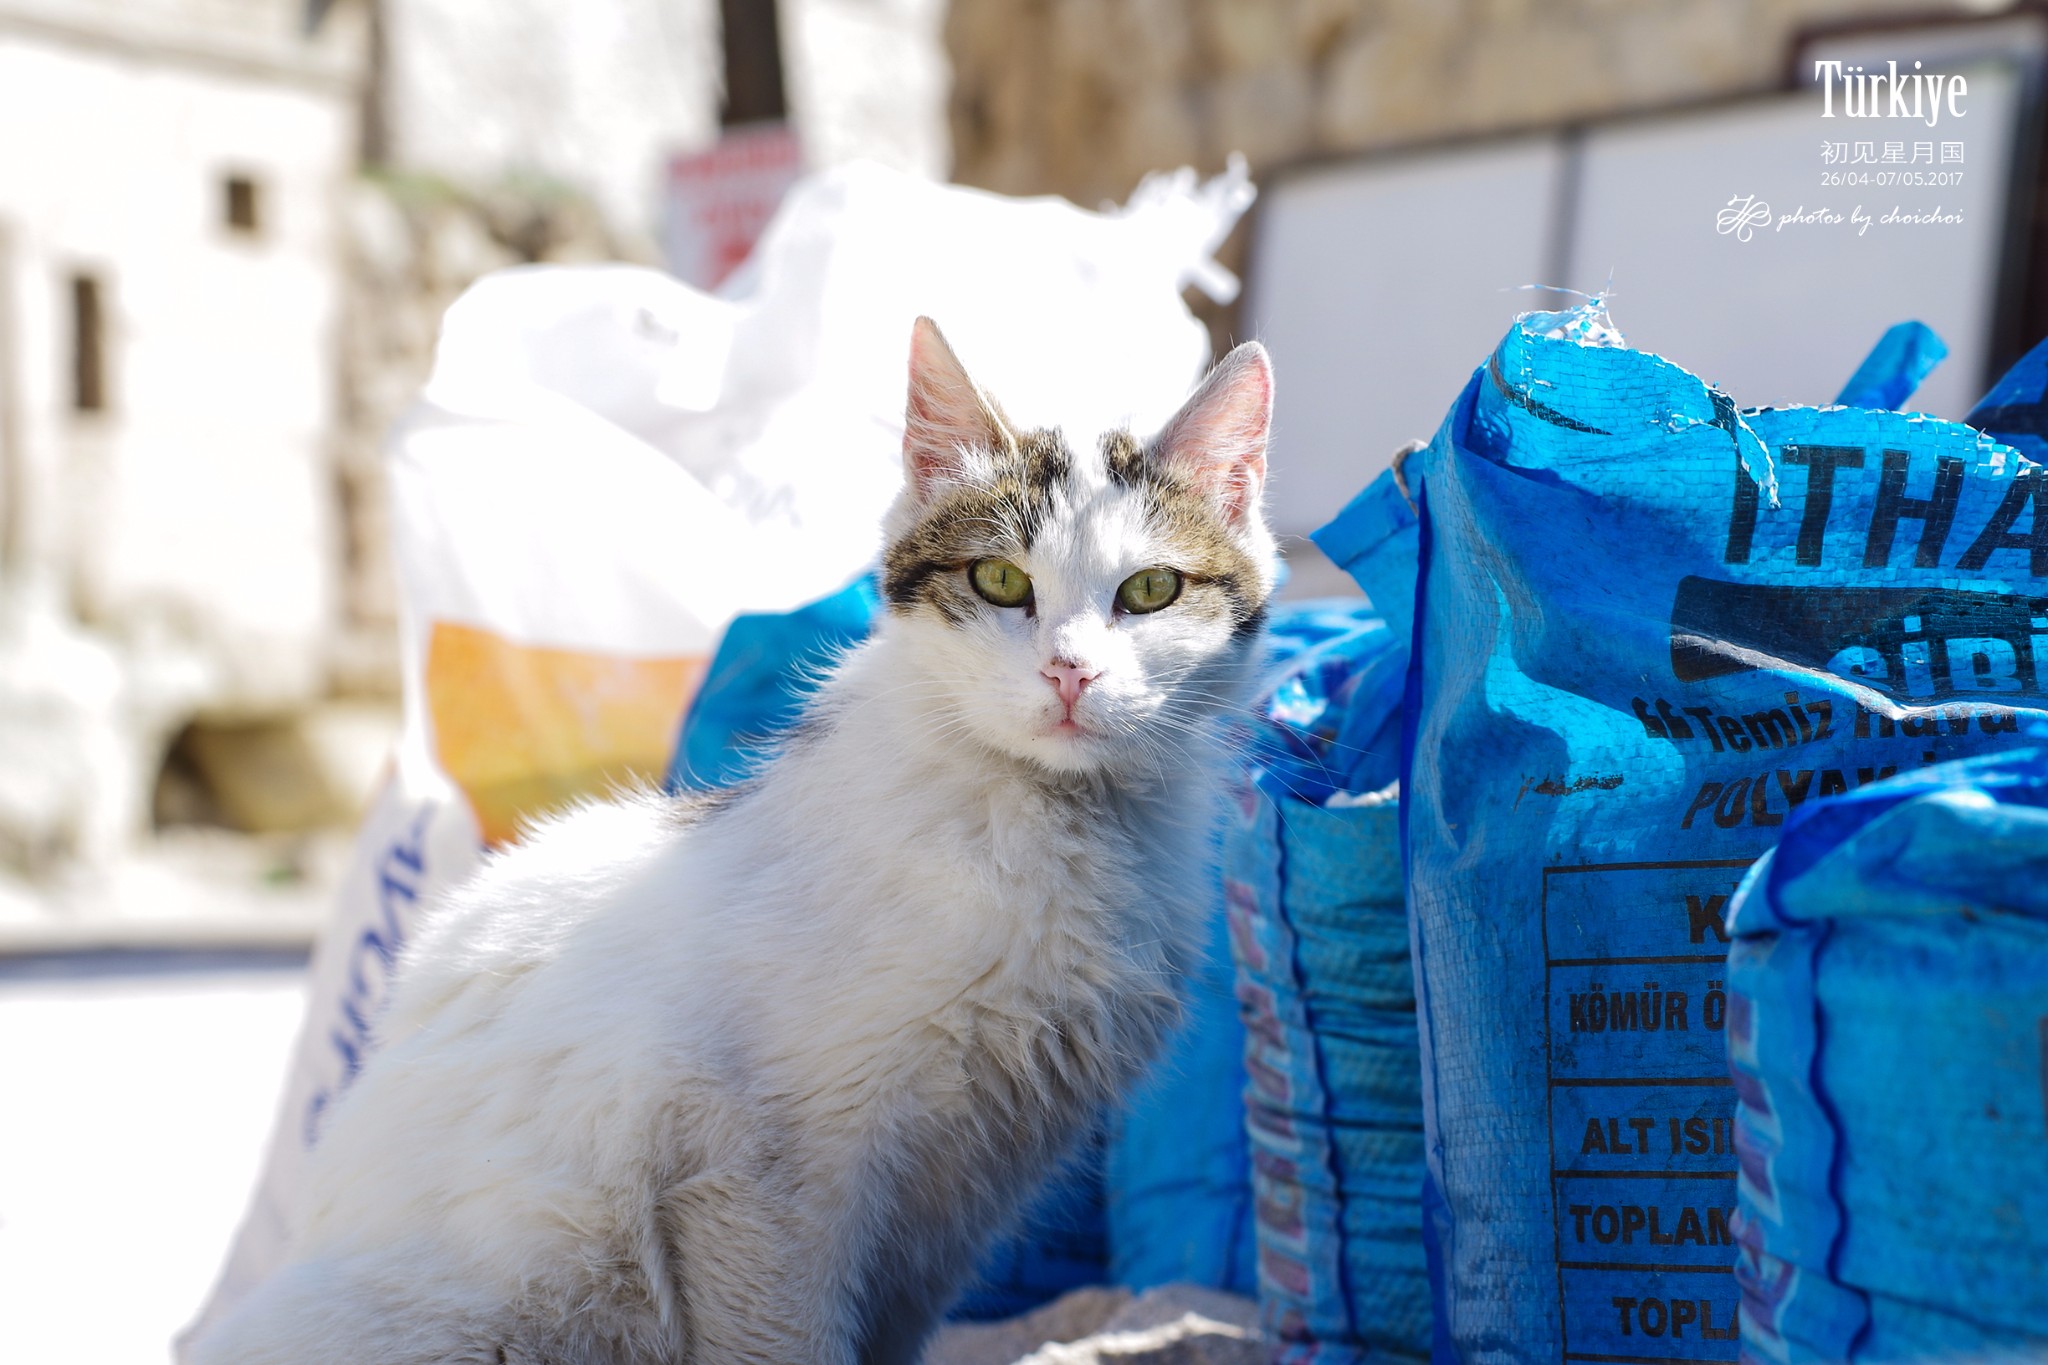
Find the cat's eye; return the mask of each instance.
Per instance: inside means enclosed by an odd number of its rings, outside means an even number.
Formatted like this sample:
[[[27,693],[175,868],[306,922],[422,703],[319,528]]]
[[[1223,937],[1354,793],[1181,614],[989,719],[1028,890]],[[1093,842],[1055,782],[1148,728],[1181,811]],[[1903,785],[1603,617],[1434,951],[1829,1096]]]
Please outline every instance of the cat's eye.
[[[977,560],[969,566],[970,583],[981,597],[998,607],[1018,607],[1028,602],[1032,594],[1031,579],[1015,564],[1003,559]]]
[[[1180,594],[1183,584],[1182,576],[1171,568],[1156,567],[1141,570],[1124,580],[1117,592],[1118,603],[1127,612],[1137,614],[1156,612],[1173,603]]]

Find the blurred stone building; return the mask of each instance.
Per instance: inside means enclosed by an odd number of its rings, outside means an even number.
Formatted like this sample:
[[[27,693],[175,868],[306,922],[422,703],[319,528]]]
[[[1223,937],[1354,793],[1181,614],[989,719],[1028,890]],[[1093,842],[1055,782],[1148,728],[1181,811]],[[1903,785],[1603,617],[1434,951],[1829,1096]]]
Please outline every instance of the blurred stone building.
[[[395,603],[379,452],[383,433],[426,375],[441,311],[476,276],[505,265],[542,260],[657,257],[667,160],[718,138],[729,61],[714,0],[0,0],[0,876],[70,877],[120,864],[154,825],[288,832],[347,824],[384,755],[396,690]],[[787,0],[763,30],[777,50],[775,112],[786,112],[814,165],[865,155],[932,176],[946,169],[940,0]],[[724,0],[743,19],[756,0]]]
[[[110,859],[144,825],[163,745],[194,716],[269,717],[303,709],[328,692],[327,655],[344,592],[330,457],[338,412],[333,364],[343,295],[336,195],[355,162],[364,22],[354,10],[312,24],[291,0],[10,0],[0,7],[0,370],[0,844],[17,864]]]

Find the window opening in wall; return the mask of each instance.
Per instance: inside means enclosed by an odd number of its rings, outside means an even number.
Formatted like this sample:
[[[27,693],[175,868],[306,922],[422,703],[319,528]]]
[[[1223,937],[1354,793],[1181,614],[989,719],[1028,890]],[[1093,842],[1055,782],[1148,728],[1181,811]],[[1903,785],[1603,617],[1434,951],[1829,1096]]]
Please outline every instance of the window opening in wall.
[[[246,175],[231,175],[224,178],[222,185],[222,207],[224,225],[236,233],[254,236],[262,231],[260,186],[254,178]]]
[[[721,114],[722,126],[729,128],[750,123],[782,121],[787,115],[778,10],[775,0],[720,0],[725,72],[725,98]]]
[[[72,275],[69,283],[72,341],[72,408],[78,412],[101,412],[107,408],[105,349],[105,293],[101,280],[88,272]]]

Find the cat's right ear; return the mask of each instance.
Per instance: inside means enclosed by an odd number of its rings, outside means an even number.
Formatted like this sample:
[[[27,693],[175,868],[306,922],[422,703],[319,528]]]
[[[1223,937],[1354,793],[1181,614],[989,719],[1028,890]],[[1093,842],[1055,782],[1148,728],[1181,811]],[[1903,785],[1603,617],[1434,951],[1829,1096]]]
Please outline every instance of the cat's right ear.
[[[1271,363],[1264,348],[1255,340],[1238,345],[1218,363],[1154,440],[1151,455],[1207,493],[1228,524],[1236,526],[1255,519],[1266,476],[1266,452],[1271,419],[1273,388]]]
[[[1017,441],[999,407],[973,382],[931,318],[919,317],[913,327],[909,361],[909,383],[904,442],[905,478],[919,501],[927,500],[941,483],[957,481],[977,452],[1014,453]]]

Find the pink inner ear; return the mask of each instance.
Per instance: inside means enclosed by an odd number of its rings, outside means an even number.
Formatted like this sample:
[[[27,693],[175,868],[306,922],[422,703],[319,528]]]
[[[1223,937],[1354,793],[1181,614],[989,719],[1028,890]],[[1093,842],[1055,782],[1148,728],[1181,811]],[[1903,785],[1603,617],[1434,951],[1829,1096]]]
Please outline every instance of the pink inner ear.
[[[1235,348],[1213,370],[1161,432],[1154,444],[1154,455],[1208,491],[1232,523],[1242,519],[1257,502],[1263,487],[1272,398],[1271,364],[1261,345],[1251,341]]]
[[[960,469],[962,450],[996,445],[1007,439],[1000,416],[977,388],[931,319],[920,317],[914,325],[909,360],[909,380],[904,439],[904,458],[915,491],[922,497],[933,481]]]
[[[947,463],[936,448],[928,444],[931,434],[941,423],[939,409],[913,380],[908,401],[904,442],[904,455],[921,485],[938,474]]]

